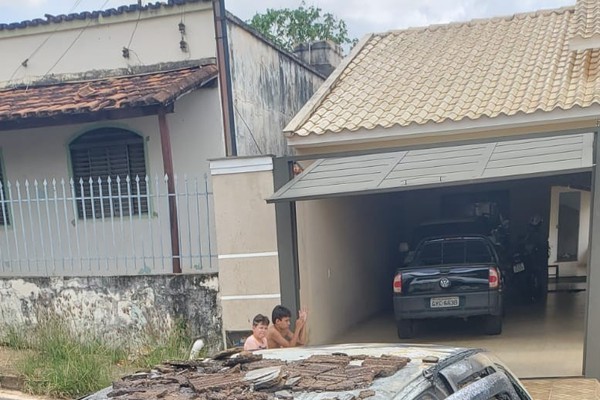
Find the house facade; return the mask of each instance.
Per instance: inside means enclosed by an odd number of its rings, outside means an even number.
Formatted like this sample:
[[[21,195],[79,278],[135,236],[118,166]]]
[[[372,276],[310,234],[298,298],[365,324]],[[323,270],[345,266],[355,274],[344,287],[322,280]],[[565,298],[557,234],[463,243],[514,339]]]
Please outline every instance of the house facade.
[[[229,265],[219,269],[220,253],[239,254],[239,246],[219,250],[214,215],[215,203],[209,160],[235,155],[289,154],[289,148],[279,132],[326,79],[319,71],[290,53],[278,48],[239,19],[225,11],[221,2],[202,0],[173,0],[58,16],[0,25],[0,52],[4,60],[0,68],[0,301],[0,336],[8,330],[32,326],[48,316],[62,316],[77,332],[93,332],[100,337],[139,345],[145,331],[168,333],[178,320],[185,321],[192,334],[203,337],[209,348],[223,347],[221,303],[227,311],[236,306],[220,294],[231,290],[235,272]]]
[[[570,7],[502,17],[373,34],[365,36],[283,131],[295,155],[271,160],[269,168],[249,170],[247,179],[265,183],[259,197],[268,201],[255,209],[272,224],[269,244],[248,240],[247,258],[238,262],[251,268],[259,257],[281,276],[276,294],[291,308],[307,307],[310,311],[310,343],[325,343],[349,338],[348,331],[360,326],[381,327],[388,323],[390,332],[396,331],[390,312],[393,276],[400,262],[399,245],[409,243],[416,227],[431,220],[481,217],[500,221],[511,230],[507,241],[516,247],[535,225],[549,243],[549,276],[559,286],[548,296],[561,296],[560,281],[583,282],[583,287],[568,294],[552,312],[566,304],[572,306],[563,317],[581,315],[573,325],[572,337],[551,341],[544,326],[524,326],[508,335],[532,330],[531,346],[515,341],[510,350],[500,354],[511,366],[515,354],[530,354],[518,360],[521,376],[533,376],[546,367],[546,355],[562,361],[556,365],[572,365],[572,370],[562,369],[558,373],[600,377],[598,360],[600,319],[595,307],[599,299],[597,209],[598,174],[593,174],[597,158],[599,97],[597,16],[600,12],[597,2],[580,0]],[[234,195],[250,200],[256,193],[226,184],[240,177],[213,176],[220,190],[215,197]],[[234,229],[251,237],[258,231],[256,214]],[[216,212],[216,221],[246,218],[230,209]],[[238,315],[253,314],[255,304],[250,302],[237,309]],[[251,293],[266,300],[274,292]],[[576,308],[574,299],[586,297]],[[267,190],[272,183],[277,191]]]
[[[218,264],[208,160],[231,155],[231,131],[237,155],[286,154],[287,143],[277,134],[325,78],[312,67],[276,47],[230,13],[218,14],[219,3],[192,0],[128,6],[108,10],[56,16],[0,26],[0,53],[5,55],[0,72],[1,98],[0,135],[2,191],[1,276],[119,275],[124,274],[168,273],[176,268],[185,272],[216,271]],[[218,44],[215,40],[216,22],[222,21],[227,30],[228,70],[217,68]],[[226,81],[231,88],[231,95],[223,106],[221,94]],[[223,113],[232,115],[229,131],[223,127]]]

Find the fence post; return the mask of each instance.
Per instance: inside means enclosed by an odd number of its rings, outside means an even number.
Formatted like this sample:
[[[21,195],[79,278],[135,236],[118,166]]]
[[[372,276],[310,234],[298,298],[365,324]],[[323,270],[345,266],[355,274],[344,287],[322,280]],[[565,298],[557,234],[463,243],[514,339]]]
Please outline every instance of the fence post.
[[[160,130],[162,154],[164,171],[168,178],[167,183],[169,208],[170,226],[171,245],[172,255],[173,273],[182,273],[181,264],[179,240],[179,232],[177,210],[174,173],[169,129],[166,119],[166,111],[162,106],[158,112],[159,126]]]

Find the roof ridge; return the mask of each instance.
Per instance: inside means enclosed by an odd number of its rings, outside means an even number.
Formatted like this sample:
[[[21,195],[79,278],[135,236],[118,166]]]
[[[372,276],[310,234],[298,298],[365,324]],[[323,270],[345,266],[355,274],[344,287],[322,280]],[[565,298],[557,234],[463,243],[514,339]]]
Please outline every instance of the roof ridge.
[[[45,19],[40,17],[21,21],[9,22],[0,23],[0,31],[9,30],[22,29],[44,25],[54,24],[79,20],[97,19],[101,16],[104,18],[137,12],[144,12],[166,8],[172,8],[176,6],[183,6],[195,3],[208,2],[211,0],[165,0],[153,2],[149,1],[145,6],[140,6],[137,4],[123,5],[102,10],[98,10],[64,13],[53,15],[48,13],[44,14]]]
[[[567,12],[575,12],[575,5],[556,8],[517,13],[501,16],[495,16],[487,18],[476,18],[465,21],[460,21],[427,25],[423,26],[411,27],[399,29],[394,29],[373,34],[377,36],[383,36],[405,32],[413,32],[415,33],[437,31],[435,30],[446,28],[458,28],[464,26],[471,26],[496,22],[509,22],[521,18],[547,16],[553,14],[561,14]]]
[[[72,84],[84,82],[91,82],[119,78],[125,78],[135,76],[144,76],[197,68],[201,68],[205,66],[216,65],[216,59],[211,58],[179,62],[163,63],[141,66],[131,66],[127,68],[121,68],[101,70],[94,70],[77,73],[52,74],[45,77],[39,77],[29,82],[19,82],[3,86],[0,86],[0,91],[8,89],[8,90],[23,87],[39,87],[63,84]]]

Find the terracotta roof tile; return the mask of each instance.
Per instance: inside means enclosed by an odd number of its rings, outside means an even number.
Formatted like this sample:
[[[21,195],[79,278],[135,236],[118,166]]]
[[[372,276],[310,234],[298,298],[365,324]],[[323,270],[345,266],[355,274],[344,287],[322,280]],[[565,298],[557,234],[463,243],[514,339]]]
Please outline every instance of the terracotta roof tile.
[[[568,42],[583,8],[595,8],[586,15],[600,15],[600,2],[596,0],[579,0],[577,6],[497,18],[376,34],[366,38],[350,59],[346,60],[284,131],[302,136],[331,132],[454,121],[511,115],[589,106],[600,102],[600,49],[570,51]],[[591,23],[600,33],[600,21],[594,18]]]
[[[583,39],[588,39],[596,35],[600,35],[600,3],[596,0],[577,0],[574,15],[574,29],[573,36],[577,36]]]
[[[183,94],[198,88],[217,76],[217,69],[214,64],[201,67],[195,67],[176,70],[108,78],[90,81],[67,82],[45,85],[13,88],[0,90],[0,122],[18,119],[29,118],[50,117],[60,115],[78,113],[89,113],[110,110],[170,104]]]

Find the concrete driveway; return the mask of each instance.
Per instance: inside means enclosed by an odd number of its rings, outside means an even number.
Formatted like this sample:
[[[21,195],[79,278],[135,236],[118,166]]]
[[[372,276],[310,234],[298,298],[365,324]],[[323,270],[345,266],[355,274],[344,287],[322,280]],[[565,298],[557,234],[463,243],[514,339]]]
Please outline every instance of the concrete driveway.
[[[455,320],[431,320],[418,323],[417,338],[401,341],[412,343],[433,343],[458,346],[484,348],[496,353],[511,369],[519,378],[562,377],[578,377],[582,375],[585,301],[588,299],[585,291],[575,291],[567,289],[549,293],[546,307],[526,305],[514,306],[507,310],[502,334],[497,336],[487,336],[482,333],[480,324],[475,320],[471,321]],[[359,325],[337,338],[334,343],[377,342],[398,342],[393,314],[389,313],[377,316]]]

